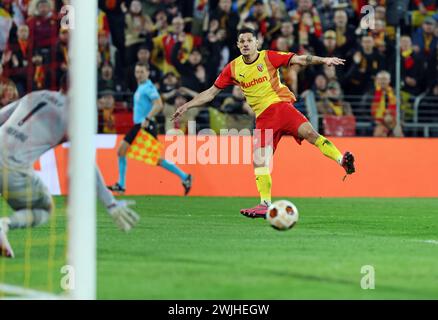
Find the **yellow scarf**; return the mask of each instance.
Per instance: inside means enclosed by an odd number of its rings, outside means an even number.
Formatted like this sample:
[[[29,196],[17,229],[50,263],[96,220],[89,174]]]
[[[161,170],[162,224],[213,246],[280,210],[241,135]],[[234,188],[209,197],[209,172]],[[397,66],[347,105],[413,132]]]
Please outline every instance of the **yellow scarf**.
[[[394,110],[395,107],[396,109],[396,97],[395,97],[393,89],[390,87],[387,88],[386,92],[382,91],[381,87],[377,86],[376,88],[372,109],[372,113],[374,114],[374,118],[379,119],[383,118],[385,114],[387,109]],[[387,100],[384,98],[387,97]],[[385,102],[387,101],[388,103]]]
[[[341,104],[336,104],[330,101],[329,102],[329,106],[332,111],[333,111],[336,116],[342,116],[343,114],[343,108]]]
[[[409,50],[402,51],[401,54],[403,58],[407,58],[408,57],[412,54],[413,50],[411,49],[407,49]]]

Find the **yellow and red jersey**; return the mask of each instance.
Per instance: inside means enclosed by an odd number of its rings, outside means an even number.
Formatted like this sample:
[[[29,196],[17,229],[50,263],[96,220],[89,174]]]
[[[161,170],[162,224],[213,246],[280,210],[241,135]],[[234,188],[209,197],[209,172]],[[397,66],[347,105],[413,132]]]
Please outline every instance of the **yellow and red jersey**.
[[[171,33],[167,33],[157,36],[152,39],[153,43],[153,49],[151,53],[151,62],[164,74],[171,72],[178,76],[180,76],[178,72],[171,62],[171,56],[172,50],[176,42],[176,36]],[[179,60],[183,63],[187,61],[189,55],[193,48],[201,46],[202,40],[200,37],[190,34],[186,33],[186,36],[181,48],[181,50],[178,56]]]
[[[272,104],[279,102],[296,102],[294,94],[290,91],[288,87],[281,83],[278,69],[282,66],[288,66],[291,59],[295,53],[264,50],[259,52],[258,58],[253,62],[249,64],[244,61],[242,56],[240,56],[229,63],[224,69],[216,80],[214,85],[219,89],[223,89],[230,85],[239,85],[243,92],[248,103],[254,111],[257,117]]]

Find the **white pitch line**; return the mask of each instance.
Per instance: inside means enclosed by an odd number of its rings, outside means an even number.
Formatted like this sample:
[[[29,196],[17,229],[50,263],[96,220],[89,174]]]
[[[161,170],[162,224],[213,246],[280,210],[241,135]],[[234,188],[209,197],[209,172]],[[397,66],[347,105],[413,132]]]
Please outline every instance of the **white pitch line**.
[[[35,290],[7,284],[0,283],[0,292],[2,292],[7,294],[18,295],[17,299],[23,299],[21,298],[40,300],[56,300],[65,299],[65,297],[47,292],[39,291]],[[6,297],[6,299],[11,299],[11,297]]]
[[[433,244],[438,245],[438,240],[421,240],[421,242]]]

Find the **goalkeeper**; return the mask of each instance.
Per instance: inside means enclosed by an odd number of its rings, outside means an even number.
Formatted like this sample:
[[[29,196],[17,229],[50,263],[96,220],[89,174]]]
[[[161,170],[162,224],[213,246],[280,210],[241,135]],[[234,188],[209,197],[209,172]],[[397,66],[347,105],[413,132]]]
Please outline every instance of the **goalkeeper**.
[[[14,257],[14,253],[7,237],[8,231],[20,228],[35,227],[47,223],[53,208],[52,198],[47,187],[32,168],[32,164],[43,154],[50,149],[64,142],[67,135],[67,121],[68,107],[64,89],[60,92],[48,91],[39,91],[26,95],[21,99],[10,104],[0,110],[0,140],[1,144],[0,163],[0,192],[14,212],[11,216],[0,218],[0,256]],[[139,221],[139,216],[122,201],[117,201],[106,187],[98,168],[96,167],[98,198],[105,206],[117,225],[124,231],[128,231]]]

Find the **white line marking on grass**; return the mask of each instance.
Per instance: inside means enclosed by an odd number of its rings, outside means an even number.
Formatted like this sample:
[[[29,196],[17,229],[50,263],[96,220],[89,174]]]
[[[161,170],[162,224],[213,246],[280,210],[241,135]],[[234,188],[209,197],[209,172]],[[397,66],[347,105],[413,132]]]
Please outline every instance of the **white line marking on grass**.
[[[56,300],[65,299],[61,295],[57,295],[47,292],[39,291],[21,287],[17,286],[0,283],[0,292],[17,296],[17,299],[25,299],[48,300]],[[16,298],[12,298],[14,297],[7,298],[8,300]]]
[[[428,243],[438,245],[438,240],[424,240],[421,242]]]
[[[414,240],[415,242],[419,242],[431,244],[438,245],[438,240],[430,239],[428,240]]]

